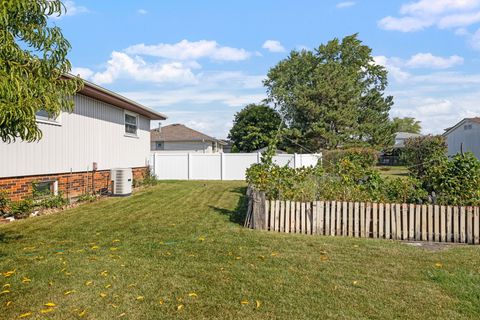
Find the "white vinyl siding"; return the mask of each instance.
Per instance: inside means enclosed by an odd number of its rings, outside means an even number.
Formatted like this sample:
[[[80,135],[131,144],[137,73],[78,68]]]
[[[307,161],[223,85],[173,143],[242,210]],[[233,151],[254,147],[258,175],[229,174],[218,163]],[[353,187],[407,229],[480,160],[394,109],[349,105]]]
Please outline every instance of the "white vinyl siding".
[[[480,125],[469,121],[467,121],[462,125],[458,126],[446,135],[447,139],[448,149],[448,155],[451,156],[461,152],[462,146],[464,152],[469,151],[474,153],[477,158],[480,158]]]
[[[43,133],[42,139],[38,142],[29,143],[25,142],[4,143],[0,142],[0,177],[35,175],[84,171],[91,170],[93,162],[97,162],[99,170],[105,170],[117,167],[141,167],[148,164],[150,150],[150,120],[142,116],[138,116],[137,138],[125,137],[124,110],[94,99],[79,94],[74,97],[75,107],[73,113],[61,113],[61,126],[40,122],[39,126]]]

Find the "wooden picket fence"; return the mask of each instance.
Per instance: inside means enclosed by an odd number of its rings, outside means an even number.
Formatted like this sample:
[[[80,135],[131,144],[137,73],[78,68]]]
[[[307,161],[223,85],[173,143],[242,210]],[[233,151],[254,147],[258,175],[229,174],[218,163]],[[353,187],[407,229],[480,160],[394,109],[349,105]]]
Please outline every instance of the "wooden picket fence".
[[[401,204],[327,201],[303,202],[276,200],[266,200],[264,193],[248,190],[249,202],[247,216],[245,223],[247,227],[278,232],[310,234],[316,235],[360,237],[418,241],[450,242],[474,244],[480,244],[480,207]]]

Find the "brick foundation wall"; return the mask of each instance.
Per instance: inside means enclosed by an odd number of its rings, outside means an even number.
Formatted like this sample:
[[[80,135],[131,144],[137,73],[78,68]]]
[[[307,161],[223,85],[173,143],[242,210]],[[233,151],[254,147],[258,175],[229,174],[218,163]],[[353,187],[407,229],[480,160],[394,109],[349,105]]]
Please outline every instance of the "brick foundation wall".
[[[32,183],[37,182],[54,181],[58,181],[58,191],[62,193],[65,197],[71,198],[79,196],[86,193],[91,193],[93,189],[96,193],[111,192],[110,170],[104,170],[93,172],[80,172],[30,176],[14,177],[0,178],[0,190],[6,190],[9,196],[12,201],[18,201],[32,196],[33,192]],[[138,168],[133,168],[133,179],[140,182],[148,173],[148,167],[140,167]]]

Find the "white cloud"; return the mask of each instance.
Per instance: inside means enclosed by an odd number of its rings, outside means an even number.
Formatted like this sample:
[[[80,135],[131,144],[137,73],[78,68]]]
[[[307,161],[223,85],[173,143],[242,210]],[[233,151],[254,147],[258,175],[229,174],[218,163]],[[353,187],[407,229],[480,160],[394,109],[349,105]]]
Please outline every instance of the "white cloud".
[[[192,67],[180,62],[176,62],[156,63],[150,64],[138,57],[133,58],[125,53],[115,51],[111,53],[111,59],[107,62],[107,66],[105,71],[95,73],[89,77],[94,82],[100,84],[109,84],[120,78],[129,78],[134,80],[143,82],[164,83],[189,84],[196,83],[196,78],[192,71]]]
[[[271,52],[278,53],[285,52],[286,50],[279,41],[275,40],[267,40],[263,43],[262,48],[266,49]]]
[[[94,71],[88,68],[77,67],[73,67],[70,73],[76,76],[79,76],[84,79],[89,79],[93,76],[94,72]]]
[[[66,13],[62,16],[73,16],[82,13],[88,12],[88,10],[86,7],[82,6],[77,6],[74,1],[68,0],[64,2],[64,4],[66,9]]]
[[[145,15],[149,12],[148,11],[144,9],[138,9],[137,12],[138,14]]]
[[[436,26],[441,29],[450,28],[466,27],[476,23],[480,22],[480,0],[418,0],[402,5],[400,12],[401,17],[396,17],[388,16],[380,20],[378,24],[382,29],[389,30],[395,30],[403,32],[410,32],[422,30],[429,27]]]
[[[336,8],[341,9],[348,8],[353,6],[357,3],[353,1],[343,1],[345,2],[341,2],[336,5]]]
[[[453,55],[446,58],[432,55],[431,53],[418,53],[410,58],[406,63],[406,66],[412,68],[427,68],[442,69],[446,69],[454,66],[463,64],[464,60],[463,58],[457,55]]]
[[[375,56],[374,59],[375,63],[377,64],[385,67],[389,73],[389,77],[392,77],[395,81],[399,82],[403,82],[410,78],[411,75],[407,72],[403,71],[397,64],[394,59],[385,57],[386,56]]]
[[[241,48],[234,48],[225,46],[221,46],[215,41],[204,40],[194,41],[183,40],[173,44],[162,43],[155,45],[151,45],[139,44],[128,47],[125,51],[126,53],[134,55],[145,55],[168,59],[181,60],[195,60],[203,58],[209,58],[213,60],[224,61],[239,61],[248,59],[251,55],[251,53]]]

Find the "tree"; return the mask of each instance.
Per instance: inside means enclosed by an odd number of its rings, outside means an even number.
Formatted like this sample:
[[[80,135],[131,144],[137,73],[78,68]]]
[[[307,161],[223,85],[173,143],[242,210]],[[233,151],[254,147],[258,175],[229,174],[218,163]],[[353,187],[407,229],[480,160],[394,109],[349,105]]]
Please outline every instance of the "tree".
[[[281,126],[282,120],[278,112],[268,106],[264,105],[250,104],[235,115],[234,124],[230,131],[228,138],[233,141],[232,150],[239,152],[251,152],[267,146],[272,139],[277,135],[278,131]]]
[[[396,132],[405,132],[419,134],[421,131],[421,122],[416,120],[412,117],[406,117],[402,118],[396,117],[394,118],[393,119],[393,124],[395,127]]]
[[[0,137],[3,142],[12,142],[18,138],[30,142],[40,139],[42,135],[36,123],[36,113],[42,109],[52,118],[57,117],[62,110],[70,111],[73,107],[72,95],[81,88],[82,82],[79,78],[66,76],[72,67],[66,56],[71,47],[69,43],[63,36],[59,27],[49,25],[48,20],[49,16],[61,15],[66,9],[60,0],[16,0],[14,1],[2,1],[0,5]]]
[[[288,126],[287,134],[291,140],[314,151],[351,146],[363,146],[386,147],[393,144],[394,127],[389,119],[389,112],[393,102],[393,97],[383,95],[387,85],[387,70],[382,66],[375,64],[370,48],[361,43],[356,34],[346,37],[341,41],[335,39],[313,51],[292,51],[287,59],[280,62],[268,72],[267,78],[264,82],[270,101],[278,107]]]

